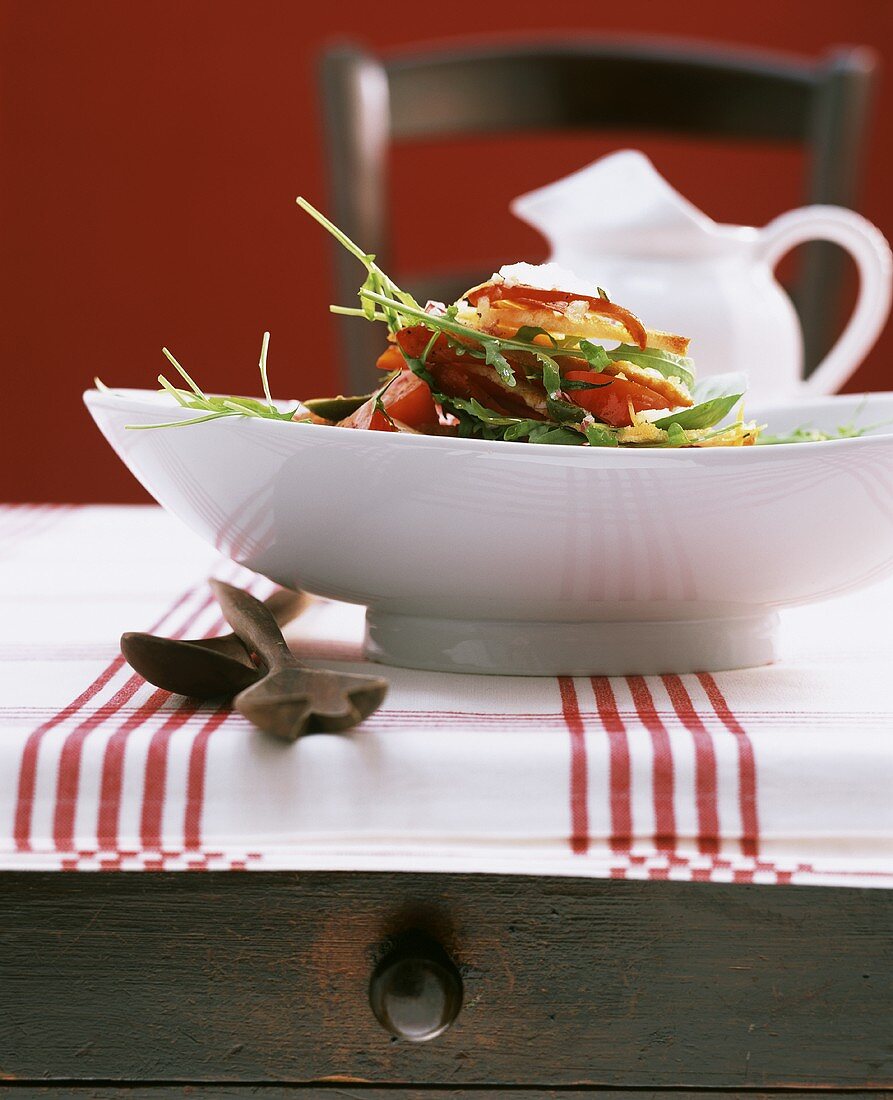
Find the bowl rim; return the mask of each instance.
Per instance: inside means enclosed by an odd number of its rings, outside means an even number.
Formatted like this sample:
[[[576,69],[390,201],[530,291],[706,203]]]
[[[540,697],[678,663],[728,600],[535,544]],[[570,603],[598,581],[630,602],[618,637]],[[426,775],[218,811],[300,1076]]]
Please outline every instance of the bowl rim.
[[[758,455],[765,459],[771,455],[780,456],[772,461],[783,461],[782,456],[801,455],[801,445],[754,446],[689,448],[653,447],[571,447],[560,444],[531,444],[521,441],[489,440],[470,437],[441,436],[402,432],[371,432],[366,434],[375,438],[383,446],[433,446],[448,451],[458,445],[485,453],[517,454],[519,449],[530,458],[560,455],[580,457],[590,452],[608,462],[640,452],[653,460],[672,462],[685,460],[702,462],[754,461]],[[809,442],[810,451],[847,447],[893,445],[893,390],[802,398],[758,407],[756,417],[751,413],[748,418],[760,420],[775,413],[797,409],[808,415],[811,410],[821,410],[837,404],[851,405],[854,400],[878,398],[891,403],[891,423],[889,431],[861,436]],[[101,390],[94,387],[84,391],[83,400],[88,409],[99,408],[144,413],[149,406],[161,408],[169,420],[189,420],[197,411],[169,403],[170,397],[162,391],[127,387],[111,387]],[[310,429],[328,439],[342,438],[344,430],[334,425],[301,424],[245,416],[239,420],[240,424],[254,423],[265,426],[259,430]],[[302,405],[298,399],[274,401],[279,406]]]

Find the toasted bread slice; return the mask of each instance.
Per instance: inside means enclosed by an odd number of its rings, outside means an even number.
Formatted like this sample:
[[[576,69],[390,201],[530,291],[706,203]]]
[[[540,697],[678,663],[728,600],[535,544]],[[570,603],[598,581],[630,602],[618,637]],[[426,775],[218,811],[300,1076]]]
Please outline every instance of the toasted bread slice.
[[[623,342],[683,355],[687,354],[689,339],[669,332],[647,329],[634,314],[606,298],[600,288],[588,284],[552,263],[541,265],[517,264],[504,267],[489,280],[467,291],[463,299],[471,313],[462,310],[464,322],[496,335],[510,336],[521,327],[529,325],[541,328],[553,335]]]
[[[666,398],[668,408],[691,407],[694,403],[690,392],[681,378],[665,377],[653,368],[644,368],[626,360],[617,360],[600,368],[605,374],[621,374],[629,380],[642,385]]]
[[[461,311],[457,318],[463,322],[498,336],[511,336],[522,326],[536,326],[557,337],[572,336],[588,339],[615,341],[629,343],[634,340],[624,325],[612,319],[587,313],[580,319],[572,319],[545,308],[536,309],[507,302],[499,302],[491,305],[483,315],[474,310]],[[690,342],[689,338],[659,330],[645,328],[646,340],[645,346],[683,356],[687,355]],[[474,324],[473,317],[479,317],[478,323]]]

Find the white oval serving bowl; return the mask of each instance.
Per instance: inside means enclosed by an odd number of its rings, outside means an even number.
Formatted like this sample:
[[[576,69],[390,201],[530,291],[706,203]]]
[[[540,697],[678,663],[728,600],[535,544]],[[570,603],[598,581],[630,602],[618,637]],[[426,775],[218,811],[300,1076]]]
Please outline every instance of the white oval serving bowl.
[[[773,658],[778,608],[830,597],[893,572],[893,427],[882,427],[863,437],[775,447],[692,449],[577,448],[360,431],[237,417],[181,428],[133,431],[125,426],[194,417],[154,391],[88,391],[84,400],[104,436],[135,476],[163,506],[227,556],[282,585],[367,606],[367,654],[388,664],[449,671],[521,674],[640,674],[721,670],[769,663]],[[749,413],[780,434],[805,424],[830,431],[857,418],[863,424],[893,421],[893,393],[822,398]]]

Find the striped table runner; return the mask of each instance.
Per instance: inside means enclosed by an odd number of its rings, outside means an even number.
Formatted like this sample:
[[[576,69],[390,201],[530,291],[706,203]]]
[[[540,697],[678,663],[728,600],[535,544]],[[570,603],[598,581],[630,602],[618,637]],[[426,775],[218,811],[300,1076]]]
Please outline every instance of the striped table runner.
[[[204,580],[211,572],[266,597],[273,586],[222,559],[155,507],[8,507],[0,509],[0,868],[73,870],[336,869],[499,872],[710,881],[893,886],[893,582],[827,604],[785,612],[781,661],[770,668],[714,675],[608,678],[495,678],[386,669],[392,687],[383,709],[349,734],[308,737],[289,747],[259,733],[225,705],[199,703],[156,690],[132,673],[117,652],[117,638],[124,629],[147,629],[176,637],[211,635],[224,627]],[[361,609],[320,599],[289,629],[289,641],[300,657],[345,670],[363,670]]]

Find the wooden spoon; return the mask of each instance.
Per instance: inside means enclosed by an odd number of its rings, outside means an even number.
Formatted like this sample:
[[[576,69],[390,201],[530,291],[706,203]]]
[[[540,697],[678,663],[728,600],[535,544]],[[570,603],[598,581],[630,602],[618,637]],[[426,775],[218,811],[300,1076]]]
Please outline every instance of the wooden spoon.
[[[253,663],[248,652],[235,634],[209,639],[175,640],[140,632],[125,632],[121,638],[121,652],[132,668],[151,684],[173,693],[197,698],[232,697],[260,679],[265,671]],[[306,607],[309,599],[306,593],[281,589],[270,596],[265,605],[276,622],[281,626],[298,616]]]
[[[379,678],[312,669],[300,663],[290,651],[270,611],[250,594],[218,580],[209,582],[226,618],[245,646],[260,656],[267,669],[266,675],[237,696],[234,703],[236,709],[258,727],[284,740],[293,741],[304,733],[341,731],[353,727],[374,712],[384,700],[388,686],[386,681]]]

